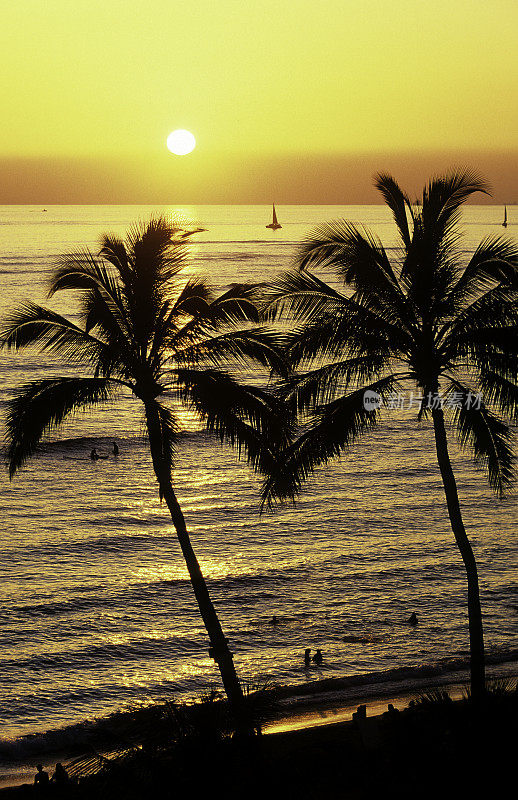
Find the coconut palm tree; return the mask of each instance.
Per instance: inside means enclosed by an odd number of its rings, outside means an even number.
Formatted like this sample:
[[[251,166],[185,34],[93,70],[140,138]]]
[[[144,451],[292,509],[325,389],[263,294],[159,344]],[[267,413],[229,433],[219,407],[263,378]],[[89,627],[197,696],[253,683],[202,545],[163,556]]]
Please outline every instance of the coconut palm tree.
[[[152,459],[160,496],[168,506],[211,646],[210,653],[218,665],[226,693],[235,711],[241,713],[243,695],[228,645],[194,551],[172,481],[172,470],[179,433],[178,402],[195,410],[210,432],[243,450],[254,467],[263,468],[269,457],[268,444],[276,430],[276,400],[265,391],[239,383],[229,370],[230,365],[261,365],[268,370],[282,368],[273,333],[255,324],[259,317],[246,285],[235,285],[220,296],[200,277],[182,277],[189,231],[173,227],[162,217],[135,226],[124,240],[104,235],[98,257],[87,250],[60,257],[52,273],[49,296],[71,290],[78,294],[79,324],[31,302],[24,302],[3,321],[0,332],[2,345],[15,349],[31,346],[55,355],[65,364],[85,373],[80,377],[50,377],[21,386],[7,405],[6,454],[11,479],[34,452],[42,437],[79,410],[110,401],[129,391],[142,403]]]
[[[460,172],[432,180],[423,191],[422,202],[414,206],[392,177],[379,173],[375,183],[393,214],[401,246],[392,262],[379,239],[365,229],[342,220],[320,226],[301,244],[299,270],[288,273],[267,289],[270,315],[295,320],[288,347],[289,361],[299,371],[284,381],[281,391],[304,423],[300,436],[280,452],[264,488],[264,501],[270,503],[277,498],[295,498],[307,476],[319,465],[336,456],[379,422],[380,414],[399,388],[418,386],[419,418],[432,415],[437,455],[451,526],[466,569],[471,657],[471,685],[473,698],[481,698],[485,685],[483,633],[477,567],[463,521],[454,473],[449,455],[445,416],[449,417],[461,445],[470,447],[476,461],[485,465],[491,487],[501,496],[513,481],[513,460],[509,422],[518,420],[518,338],[515,331],[518,320],[518,247],[514,242],[495,236],[483,240],[467,263],[463,262],[458,229],[460,206],[475,192],[488,192],[486,184],[475,175]],[[332,268],[339,282],[332,287],[312,272]]]

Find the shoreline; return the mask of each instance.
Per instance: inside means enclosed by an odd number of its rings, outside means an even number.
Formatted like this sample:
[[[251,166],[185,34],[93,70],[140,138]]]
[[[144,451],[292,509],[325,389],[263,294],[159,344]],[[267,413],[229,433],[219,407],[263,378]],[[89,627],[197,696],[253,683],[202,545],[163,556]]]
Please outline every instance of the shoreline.
[[[368,718],[381,717],[390,702],[401,711],[408,707],[411,700],[439,689],[447,691],[452,700],[461,700],[465,695],[469,677],[467,671],[463,670],[455,673],[423,676],[413,680],[410,686],[407,681],[397,679],[359,684],[350,678],[329,678],[308,682],[304,684],[280,686],[268,691],[276,694],[276,708],[270,719],[262,725],[263,734],[272,740],[279,735],[351,722],[353,714],[359,705],[366,704]],[[83,741],[78,737],[70,740],[68,746],[61,742],[61,746],[57,746],[60,733],[65,737],[70,728],[64,728],[42,734],[34,734],[23,738],[25,744],[35,746],[32,752],[24,752],[20,758],[11,758],[0,769],[0,792],[33,781],[36,763],[42,763],[46,769],[53,770],[57,761],[67,762],[93,749],[86,729]],[[109,752],[100,727],[104,723],[108,729],[110,720],[135,724],[138,731],[139,720],[161,707],[157,704],[134,711],[120,712],[106,719],[92,722],[91,732],[97,732],[100,751]],[[518,662],[514,661],[489,666],[488,680],[518,681]],[[38,738],[42,743],[47,735],[55,735],[56,747],[44,751],[37,748]]]
[[[408,701],[423,693],[436,689],[443,689],[455,694],[455,699],[460,699],[469,683],[469,672],[464,668],[445,673],[429,666],[415,671],[409,679],[406,668],[402,668],[400,677],[393,675],[383,680],[383,673],[378,673],[375,680],[372,674],[365,676],[365,682],[356,678],[327,678],[298,685],[280,686],[275,690],[279,699],[278,705],[286,712],[275,721],[265,724],[265,731],[272,731],[280,725],[287,725],[286,729],[291,729],[330,724],[334,721],[351,718],[358,705],[365,704],[369,707],[381,708],[391,702],[395,705]],[[518,681],[518,660],[487,664],[487,681],[502,680]],[[311,721],[319,718],[321,722]]]
[[[89,800],[93,795],[113,800],[144,800],[155,797],[183,796],[191,793],[194,780],[200,796],[212,795],[216,783],[224,785],[227,800],[262,800],[266,797],[308,800],[325,797],[331,800],[364,800],[381,796],[389,800],[435,800],[446,792],[448,797],[478,796],[481,786],[491,786],[493,796],[503,797],[513,779],[514,740],[508,735],[516,720],[518,694],[512,684],[507,687],[495,686],[482,707],[465,700],[453,702],[437,693],[407,707],[389,710],[373,705],[357,714],[353,720],[334,718],[333,723],[276,731],[273,735],[259,736],[252,739],[199,737],[175,740],[171,747],[157,750],[146,748],[146,743],[128,753],[114,752],[105,769],[98,771],[97,758],[92,771],[92,759],[87,757],[77,773],[77,761],[64,765],[75,779],[68,787],[49,786],[49,794],[66,800]],[[0,789],[0,798],[24,798],[42,793],[33,786],[35,768],[22,783],[14,782]],[[200,772],[200,759],[205,767]]]

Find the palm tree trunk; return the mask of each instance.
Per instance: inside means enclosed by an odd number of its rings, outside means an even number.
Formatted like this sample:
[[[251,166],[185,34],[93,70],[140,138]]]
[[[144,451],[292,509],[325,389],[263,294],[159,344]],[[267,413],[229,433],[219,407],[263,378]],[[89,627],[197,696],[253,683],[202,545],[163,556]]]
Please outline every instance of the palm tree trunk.
[[[485,696],[485,660],[482,618],[477,567],[473,551],[465,530],[461,513],[456,482],[448,453],[447,438],[442,409],[432,409],[437,456],[445,492],[449,516],[454,536],[466,569],[468,592],[468,612],[470,643],[471,681],[471,694],[474,701],[479,701]]]
[[[160,433],[161,428],[159,415],[154,404],[146,404],[146,420],[154,469],[160,488],[160,494],[165,500],[171,515],[202,618],[209,636],[211,646],[208,653],[217,663],[228,699],[239,727],[242,731],[244,727],[244,696],[235,668],[233,657],[208,591],[207,586],[189,537],[184,516],[171,483],[170,468],[163,456],[163,438]]]

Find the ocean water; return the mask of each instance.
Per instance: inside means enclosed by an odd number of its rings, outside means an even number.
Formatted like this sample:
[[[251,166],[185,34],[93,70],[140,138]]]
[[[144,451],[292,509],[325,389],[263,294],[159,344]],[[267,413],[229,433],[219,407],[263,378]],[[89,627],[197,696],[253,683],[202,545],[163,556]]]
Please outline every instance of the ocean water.
[[[300,684],[315,679],[347,676],[361,684],[397,678],[411,686],[416,675],[466,670],[468,651],[465,574],[448,521],[429,423],[418,423],[414,412],[387,412],[383,424],[342,459],[316,472],[296,505],[259,515],[258,480],[234,452],[209,438],[188,412],[173,479],[209,588],[235,655],[237,670],[246,681]],[[3,470],[0,476],[0,737],[4,745],[22,736],[78,724],[125,709],[166,699],[195,697],[219,680],[167,511],[159,502],[138,404],[129,397],[94,414],[78,416],[47,441],[11,484]],[[222,289],[232,282],[270,278],[292,265],[296,244],[315,224],[340,216],[365,224],[377,233],[390,250],[396,245],[390,212],[382,206],[280,206],[277,213],[284,228],[275,232],[265,229],[272,210],[265,206],[211,206],[158,208],[123,206],[0,207],[0,315],[21,299],[45,300],[47,273],[55,255],[84,246],[95,248],[103,231],[122,233],[135,221],[159,210],[207,228],[192,244],[190,271],[206,275]],[[466,525],[478,559],[488,655],[494,671],[511,669],[518,652],[516,495],[499,502],[466,454],[451,446]],[[48,355],[0,353],[0,412],[13,387],[44,375],[65,373]],[[466,256],[485,235],[501,233],[501,208],[471,205],[463,213]],[[92,463],[88,455],[92,446],[108,454],[114,438],[120,446],[120,457]],[[322,649],[323,666],[303,668],[304,648]],[[73,316],[74,302],[69,298],[54,307]],[[413,610],[421,622],[413,629],[404,622]],[[509,208],[509,219],[518,219],[518,208]],[[280,624],[268,624],[275,613]]]

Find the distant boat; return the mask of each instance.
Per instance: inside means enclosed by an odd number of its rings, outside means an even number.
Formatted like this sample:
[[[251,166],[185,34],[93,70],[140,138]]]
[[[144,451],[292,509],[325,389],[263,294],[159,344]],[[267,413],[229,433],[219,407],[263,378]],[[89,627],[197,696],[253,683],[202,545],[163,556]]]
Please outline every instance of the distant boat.
[[[505,229],[507,226],[507,209],[505,205],[504,207],[504,219],[502,223],[502,225]]]
[[[281,224],[278,222],[275,208],[275,204],[273,202],[273,216],[272,223],[266,225],[266,228],[269,228],[274,230],[282,228]]]

